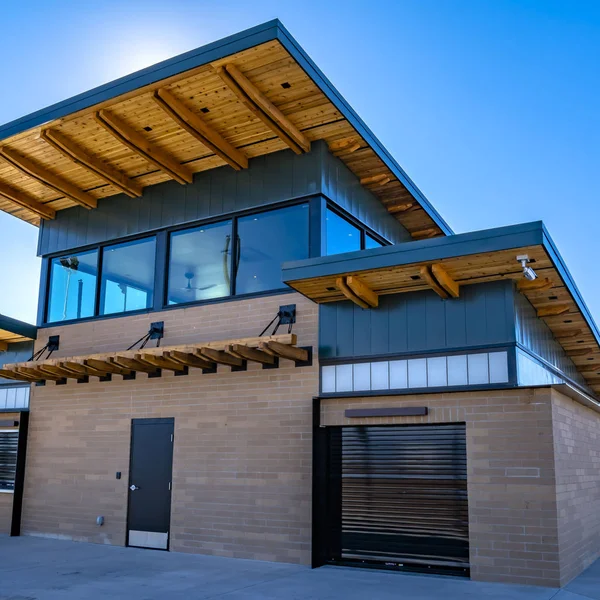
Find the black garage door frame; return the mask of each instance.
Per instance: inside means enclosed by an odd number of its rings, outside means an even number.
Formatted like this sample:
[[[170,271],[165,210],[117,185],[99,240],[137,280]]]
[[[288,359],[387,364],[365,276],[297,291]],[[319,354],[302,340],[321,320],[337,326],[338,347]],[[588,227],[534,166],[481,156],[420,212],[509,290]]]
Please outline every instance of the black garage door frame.
[[[469,576],[468,549],[468,527],[466,485],[466,450],[461,444],[451,450],[454,456],[458,451],[458,459],[446,455],[436,468],[447,470],[449,457],[451,462],[449,477],[442,477],[439,482],[440,494],[444,494],[444,485],[451,497],[458,488],[461,497],[456,506],[462,517],[450,526],[459,529],[448,539],[428,533],[429,523],[425,519],[422,531],[417,530],[417,535],[404,538],[422,545],[428,543],[452,545],[452,549],[446,549],[447,554],[458,553],[456,559],[437,560],[425,557],[413,558],[396,554],[377,556],[378,552],[370,552],[379,540],[386,540],[387,530],[382,536],[377,530],[381,531],[381,523],[365,528],[361,519],[370,520],[374,514],[362,511],[361,496],[363,489],[360,474],[355,484],[348,474],[348,469],[353,470],[353,464],[359,461],[358,472],[363,468],[361,454],[363,434],[370,434],[371,438],[386,438],[391,425],[375,425],[363,426],[353,425],[321,427],[320,420],[321,399],[315,398],[313,402],[313,489],[312,568],[327,564]],[[428,434],[441,435],[450,439],[464,439],[464,423],[434,423],[419,425],[411,424],[391,426],[395,428],[405,428],[402,434],[406,437],[416,427],[426,428]],[[344,519],[351,522],[356,516],[350,513],[358,510],[356,531],[352,526],[352,532],[342,530],[342,437],[345,441],[346,449],[352,448],[357,454],[351,456],[347,453],[344,467],[346,471],[346,506],[355,502],[351,512],[347,510]],[[423,514],[399,515],[401,533],[393,538],[396,544],[402,536],[407,519],[417,516],[420,520]],[[432,521],[442,521],[435,505],[430,508]],[[402,508],[385,506],[392,515]],[[414,474],[415,465],[414,456],[409,456],[413,466],[407,465]],[[426,493],[432,492],[428,488],[432,481],[424,481]],[[348,552],[348,541],[358,551]],[[390,530],[394,528],[399,523],[390,523]],[[356,492],[357,496],[350,501],[350,495]],[[347,552],[341,551],[345,543]],[[389,444],[384,452],[391,451]],[[439,484],[432,477],[434,486]],[[421,476],[417,472],[417,481]],[[383,457],[384,462],[390,459]]]

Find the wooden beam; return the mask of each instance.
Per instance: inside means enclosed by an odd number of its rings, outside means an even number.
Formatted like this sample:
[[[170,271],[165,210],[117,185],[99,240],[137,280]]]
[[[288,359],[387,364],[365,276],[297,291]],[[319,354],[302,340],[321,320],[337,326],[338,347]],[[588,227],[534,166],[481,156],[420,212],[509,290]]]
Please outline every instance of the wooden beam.
[[[217,73],[226,85],[251,112],[261,120],[297,154],[310,151],[310,142],[299,129],[291,123],[287,117],[264,96],[239,70],[234,64],[227,64],[216,69]]]
[[[10,369],[0,369],[0,377],[2,378],[19,381],[23,381],[32,382],[39,379],[32,378],[24,375],[19,374],[16,370]]]
[[[333,154],[334,156],[338,157],[355,152],[356,150],[360,149],[361,145],[360,141],[355,138],[349,138],[345,139],[339,140],[333,142],[329,145],[329,149]]]
[[[160,89],[153,93],[153,98],[157,105],[182,128],[194,137],[213,152],[220,157],[236,170],[248,168],[248,160],[246,156],[231,144],[216,131],[206,124],[201,117],[192,111],[165,89]]]
[[[109,362],[126,369],[133,371],[137,371],[144,372],[149,374],[153,374],[157,372],[159,368],[153,365],[149,365],[141,362],[133,358],[119,355],[109,358]]]
[[[417,240],[430,238],[438,235],[439,231],[437,228],[428,228],[411,232],[412,237]]]
[[[388,207],[387,211],[391,214],[401,213],[406,212],[413,208],[416,204],[412,202],[408,202],[406,203],[401,204],[394,206]]]
[[[3,341],[0,341],[0,352],[6,352],[8,349],[8,343]]]
[[[532,281],[524,279],[518,281],[517,286],[518,290],[522,292],[533,291],[543,291],[552,288],[554,284],[551,279],[547,278],[539,278]]]
[[[596,364],[596,365],[591,364],[589,365],[585,365],[578,367],[577,368],[579,372],[583,374],[588,373],[595,373],[597,372],[600,376],[600,364]]]
[[[123,144],[181,184],[190,183],[193,181],[193,174],[176,160],[157,147],[152,143],[147,141],[144,137],[119,118],[105,110],[99,110],[94,116],[96,122]]]
[[[40,217],[44,219],[50,220],[55,218],[56,212],[55,210],[38,201],[32,197],[1,182],[0,183],[0,195],[23,208],[29,210]]]
[[[93,368],[106,374],[132,375],[132,370],[127,368],[122,367],[111,362],[107,358],[103,360],[99,359],[90,359],[92,358],[83,360],[83,365],[88,365]]]
[[[391,180],[390,176],[386,174],[380,174],[361,178],[359,183],[364,186],[381,186],[386,184],[390,182]]]
[[[581,329],[577,329],[575,330],[563,332],[558,331],[555,335],[556,339],[559,340],[565,340],[576,337],[580,336],[583,333]]]
[[[48,374],[44,372],[39,369],[31,367],[18,366],[16,369],[17,373],[22,373],[32,378],[32,380],[39,381],[47,380],[60,381],[64,379],[64,377],[55,375]]]
[[[88,376],[105,377],[107,373],[94,368],[88,365],[73,361],[56,361],[58,366],[62,366],[67,369],[74,372],[81,374],[83,376]]]
[[[426,281],[429,286],[443,299],[447,299],[450,295],[440,285],[434,277],[429,266],[425,265],[420,268],[420,275],[422,279]]]
[[[203,347],[195,352],[211,362],[234,367],[242,367],[244,363],[244,360],[240,358],[227,353],[227,352],[221,350],[217,350],[207,347]]]
[[[358,297],[348,286],[346,282],[346,277],[337,277],[336,280],[336,286],[342,293],[345,297],[364,309],[370,308],[369,304],[363,300]]]
[[[225,351],[243,360],[247,360],[266,365],[274,365],[276,362],[276,358],[272,355],[260,350],[243,345],[238,344],[234,344],[227,347]]]
[[[0,148],[0,155],[14,167],[26,175],[35,179],[45,186],[68,198],[87,209],[97,208],[97,203],[96,199],[69,182],[52,173],[45,168],[34,162],[28,158],[19,154],[7,146],[4,146]]]
[[[113,185],[131,197],[140,197],[142,194],[142,187],[139,183],[135,182],[116,169],[92,155],[58,131],[51,129],[41,130],[40,136],[43,140],[63,155],[73,161],[80,166],[93,173],[102,179]]]
[[[584,356],[592,353],[592,349],[590,348],[579,348],[575,349],[567,350],[566,352],[569,357],[575,357]]]
[[[171,360],[167,357],[154,355],[146,353],[141,354],[135,354],[134,359],[143,363],[156,369],[164,369],[176,372],[186,372],[186,366],[181,364],[176,361]]]
[[[68,369],[46,363],[40,363],[37,368],[42,372],[63,379],[72,379],[81,380],[86,377],[86,375],[79,373],[74,372]]]
[[[537,311],[537,316],[541,318],[543,317],[560,315],[565,313],[569,311],[570,306],[566,304],[556,304],[556,305],[539,308]]]
[[[307,362],[309,357],[308,351],[305,349],[287,345],[272,341],[267,341],[259,344],[259,349],[265,351],[269,351],[279,357],[294,361],[295,362]]]
[[[454,280],[450,276],[441,264],[434,264],[430,266],[432,274],[440,285],[448,294],[454,298],[459,298],[459,284]]]
[[[345,278],[347,287],[353,292],[353,294],[369,305],[369,307],[374,308],[378,306],[378,294],[371,289],[368,285],[356,277],[354,276],[348,276]]]
[[[179,351],[169,351],[164,354],[165,357],[173,360],[185,366],[204,369],[215,369],[215,363],[199,357],[196,355],[191,353]]]

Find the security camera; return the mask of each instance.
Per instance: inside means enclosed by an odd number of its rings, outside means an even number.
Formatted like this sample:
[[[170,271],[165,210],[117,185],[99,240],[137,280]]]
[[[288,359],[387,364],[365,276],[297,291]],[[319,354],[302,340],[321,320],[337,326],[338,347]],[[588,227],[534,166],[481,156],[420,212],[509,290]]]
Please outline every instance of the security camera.
[[[516,257],[516,260],[520,262],[523,270],[523,274],[526,279],[532,281],[537,278],[537,274],[528,264],[530,260],[528,255],[520,255]]]

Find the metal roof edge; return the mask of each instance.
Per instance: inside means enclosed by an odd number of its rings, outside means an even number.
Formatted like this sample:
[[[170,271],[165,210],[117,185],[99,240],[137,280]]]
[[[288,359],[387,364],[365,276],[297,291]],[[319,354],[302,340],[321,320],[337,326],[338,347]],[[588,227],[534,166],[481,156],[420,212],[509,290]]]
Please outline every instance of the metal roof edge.
[[[37,338],[37,334],[38,328],[34,325],[0,314],[0,330],[2,330],[34,340]]]
[[[423,240],[403,243],[391,246],[284,263],[282,267],[283,281],[287,283],[302,279],[397,266],[493,251],[544,244],[544,227],[541,221],[527,223]]]
[[[284,46],[316,83],[323,92],[373,148],[392,172],[404,185],[443,232],[447,235],[453,235],[453,231],[421,191],[345,99],[323,73],[281,22],[277,22],[280,34],[278,38]]]

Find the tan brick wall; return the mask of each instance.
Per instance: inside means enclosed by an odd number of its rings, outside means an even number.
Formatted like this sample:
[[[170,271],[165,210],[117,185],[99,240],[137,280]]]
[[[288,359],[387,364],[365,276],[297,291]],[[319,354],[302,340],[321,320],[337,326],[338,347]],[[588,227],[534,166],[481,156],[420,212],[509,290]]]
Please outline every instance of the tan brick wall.
[[[172,550],[307,564],[310,560],[312,398],[318,391],[318,366],[299,368],[282,359],[280,369],[264,370],[257,364],[249,364],[247,372],[230,372],[229,367],[219,367],[217,374],[205,374],[193,369],[187,377],[164,372],[161,378],[148,379],[143,373],[131,382],[115,376],[112,382],[100,382],[93,377],[88,384],[47,385],[33,388],[24,505],[23,532],[103,543],[124,544],[125,538],[130,432],[131,418],[175,417],[171,538]],[[275,314],[280,304],[297,303],[299,345],[317,347],[317,306],[297,295],[281,295],[52,328],[44,331],[39,343],[44,343],[46,335],[61,335],[61,356],[124,348],[144,334],[151,321],[165,320],[164,345],[257,335]],[[97,515],[105,516],[105,526],[95,526]],[[122,471],[122,480],[115,479],[115,471]]]
[[[466,422],[471,578],[484,581],[507,581],[526,584],[559,585],[559,551],[556,518],[556,503],[554,473],[554,451],[552,437],[552,403],[549,389],[474,392],[370,398],[333,399],[322,402],[322,425],[435,423]],[[406,417],[346,419],[344,413],[345,408],[400,407],[406,406],[428,406],[429,414],[423,417]]]
[[[0,492],[0,534],[6,534],[10,533],[11,524],[12,516],[12,508],[13,494]]]
[[[558,528],[559,550],[561,562],[561,584],[565,584],[596,560],[600,555],[600,414],[576,402],[553,389],[552,398],[555,454],[556,488],[558,511]]]

